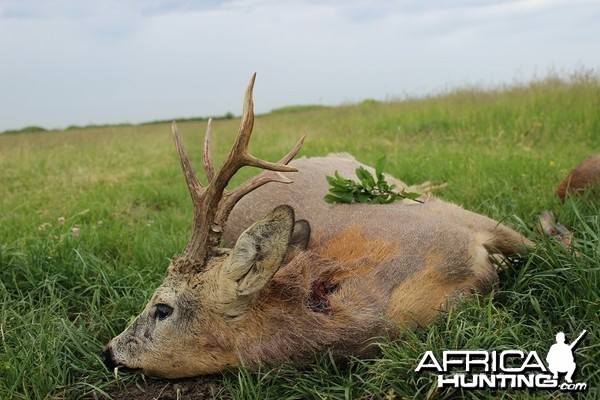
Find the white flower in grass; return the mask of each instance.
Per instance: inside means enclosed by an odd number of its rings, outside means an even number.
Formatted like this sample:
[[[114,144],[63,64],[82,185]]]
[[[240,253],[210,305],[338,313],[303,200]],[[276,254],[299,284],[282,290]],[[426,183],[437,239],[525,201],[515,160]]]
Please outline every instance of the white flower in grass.
[[[51,224],[46,222],[38,226],[38,233],[43,235],[44,234],[45,234],[47,230],[51,225]]]

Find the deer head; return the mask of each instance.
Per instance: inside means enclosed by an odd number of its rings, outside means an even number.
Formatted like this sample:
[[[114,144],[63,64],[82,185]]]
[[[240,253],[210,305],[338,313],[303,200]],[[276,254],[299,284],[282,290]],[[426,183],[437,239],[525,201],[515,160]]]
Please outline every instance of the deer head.
[[[304,136],[290,152],[277,163],[261,160],[247,153],[254,122],[252,93],[255,79],[253,74],[246,91],[240,128],[233,147],[219,170],[215,170],[211,155],[211,121],[209,120],[204,143],[204,169],[209,183],[205,186],[201,184],[183,148],[176,124],[172,123],[172,132],[182,168],[194,206],[194,223],[190,240],[182,255],[174,257],[169,265],[167,277],[138,317],[103,349],[103,355],[108,368],[140,369],[149,374],[170,378],[193,376],[220,371],[237,363],[229,323],[245,312],[257,297],[258,293],[278,270],[290,245],[295,224],[293,208],[281,205],[248,228],[239,238],[233,249],[219,248],[224,226],[233,207],[242,197],[268,182],[292,183],[278,172],[296,172],[288,164],[298,152],[303,142]],[[266,170],[231,191],[224,189],[238,170],[245,166],[257,167]],[[304,220],[299,230],[302,236],[308,236]]]

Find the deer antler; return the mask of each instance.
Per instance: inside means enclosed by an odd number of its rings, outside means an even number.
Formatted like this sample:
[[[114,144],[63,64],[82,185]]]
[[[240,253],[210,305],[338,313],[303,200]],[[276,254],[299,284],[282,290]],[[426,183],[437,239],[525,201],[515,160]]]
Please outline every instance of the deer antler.
[[[212,121],[209,119],[204,144],[204,169],[209,182],[206,187],[201,184],[182,145],[176,123],[172,122],[172,130],[181,165],[194,206],[194,223],[192,235],[182,257],[192,262],[195,270],[201,270],[212,255],[219,253],[218,247],[223,231],[224,226],[231,211],[237,202],[245,195],[268,182],[289,183],[293,182],[278,172],[297,172],[296,168],[286,165],[293,159],[300,149],[305,139],[304,135],[289,153],[278,162],[274,163],[259,159],[247,153],[254,122],[253,101],[252,96],[256,74],[253,75],[246,90],[241,123],[236,140],[221,168],[215,172],[211,154],[211,135]],[[228,183],[238,170],[245,166],[252,166],[267,170],[247,181],[231,191],[224,190]]]

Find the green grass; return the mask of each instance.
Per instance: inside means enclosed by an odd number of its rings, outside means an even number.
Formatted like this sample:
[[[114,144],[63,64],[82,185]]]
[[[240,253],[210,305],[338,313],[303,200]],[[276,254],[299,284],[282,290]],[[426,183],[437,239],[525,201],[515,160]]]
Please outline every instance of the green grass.
[[[257,118],[251,152],[273,161],[290,149],[301,134],[309,135],[301,154],[313,156],[345,151],[372,165],[385,152],[388,171],[409,183],[433,180],[449,184],[438,196],[507,223],[535,240],[539,248],[526,262],[503,272],[501,290],[494,296],[466,301],[425,331],[407,332],[396,343],[383,342],[381,357],[371,360],[351,359],[347,365],[337,365],[322,355],[314,366],[299,370],[289,366],[252,373],[244,370],[223,375],[224,393],[235,399],[274,398],[460,398],[464,397],[547,398],[548,392],[439,392],[432,375],[413,372],[425,350],[523,348],[545,354],[558,330],[565,330],[568,339],[585,328],[591,332],[577,351],[578,375],[598,396],[600,348],[599,333],[600,207],[594,198],[572,199],[561,205],[552,192],[565,173],[589,154],[600,151],[600,76],[585,72],[487,91],[471,87],[427,98],[380,102],[371,101],[340,107],[292,107]],[[192,218],[191,204],[178,163],[168,124],[105,126],[0,136],[0,399],[26,399],[100,397],[114,385],[128,391],[148,379],[134,374],[114,376],[103,367],[98,350],[136,315],[163,278],[169,258],[186,245]],[[534,232],[535,219],[542,209],[551,209],[576,235],[577,256]],[[198,165],[201,161],[201,136],[206,122],[191,120],[179,125],[190,155]],[[238,119],[216,121],[214,135],[217,161],[222,160],[237,130]],[[243,170],[238,182],[252,172]]]

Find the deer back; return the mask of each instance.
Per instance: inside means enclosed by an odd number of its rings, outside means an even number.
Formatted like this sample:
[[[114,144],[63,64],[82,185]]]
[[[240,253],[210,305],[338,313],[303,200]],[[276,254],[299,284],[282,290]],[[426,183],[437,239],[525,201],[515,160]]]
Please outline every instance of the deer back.
[[[342,176],[351,177],[360,165],[373,173],[373,168],[359,162],[348,154],[332,154],[325,157],[301,158],[290,163],[298,172],[282,173],[293,182],[284,187],[269,183],[247,195],[236,204],[231,213],[223,235],[226,245],[234,243],[240,233],[258,218],[282,203],[294,207],[296,218],[308,220],[312,229],[311,244],[315,244],[320,240],[333,237],[351,228],[358,229],[373,238],[392,239],[404,248],[435,246],[440,252],[451,254],[453,249],[476,239],[493,253],[512,254],[524,243],[532,245],[519,234],[497,221],[428,195],[421,195],[422,204],[408,199],[385,205],[355,204],[328,204],[323,199],[330,187],[324,177],[338,171]],[[401,188],[418,191],[419,186],[409,186],[397,178],[387,175],[385,179]],[[431,242],[433,235],[450,235],[438,241]]]

